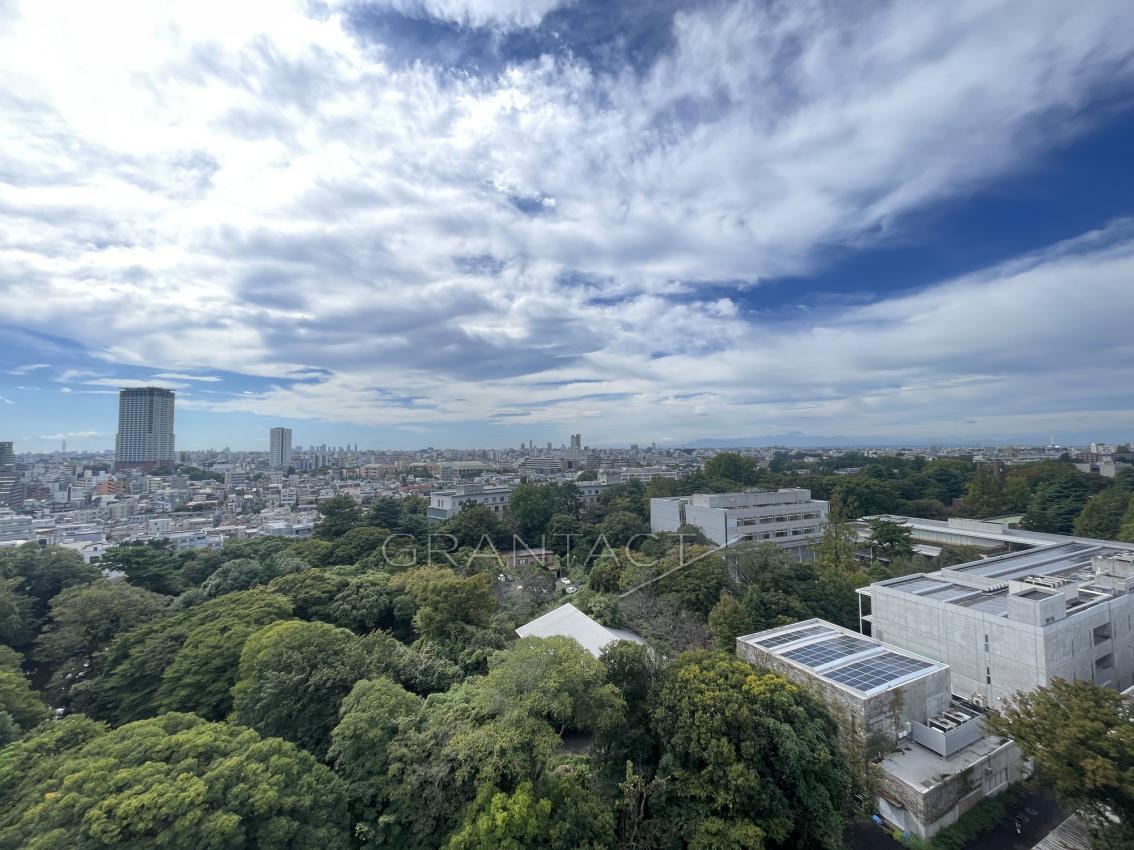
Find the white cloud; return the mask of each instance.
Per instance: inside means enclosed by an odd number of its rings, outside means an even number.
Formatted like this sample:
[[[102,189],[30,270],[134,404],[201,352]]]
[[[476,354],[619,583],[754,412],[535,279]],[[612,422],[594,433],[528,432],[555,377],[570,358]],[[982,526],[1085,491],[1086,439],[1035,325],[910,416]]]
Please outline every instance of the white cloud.
[[[179,399],[179,406],[416,427],[524,413],[523,422],[560,426],[587,412],[599,436],[641,421],[679,440],[707,433],[773,433],[780,428],[958,428],[952,414],[967,405],[981,428],[1010,428],[1036,410],[1058,419],[1043,383],[1105,420],[1111,384],[1094,378],[1078,333],[1112,353],[1107,369],[1132,368],[1111,332],[1131,296],[1121,289],[1131,239],[1121,226],[1105,235],[1113,245],[1086,245],[871,306],[808,314],[806,324],[765,324],[705,283],[760,280],[815,270],[831,250],[902,236],[907,216],[1033,163],[1049,144],[1086,129],[1084,106],[1130,80],[1134,45],[1126,35],[1126,3],[1104,0],[1068,12],[1058,2],[963,2],[940,4],[724,4],[677,15],[672,49],[650,68],[615,72],[559,55],[510,65],[498,75],[452,73],[425,62],[390,65],[336,14],[312,19],[304,2],[76,4],[38,0],[19,5],[0,40],[1,173],[21,174],[20,182],[0,183],[0,311],[29,328],[86,343],[106,370],[64,372],[60,381],[112,387],[217,380],[201,370],[237,371],[276,380],[278,388],[224,400]],[[386,5],[475,26],[532,27],[559,3],[387,0]],[[1112,309],[1073,316],[1058,283],[1073,274],[1078,295],[1111,299]],[[145,381],[107,375],[117,363],[163,370]]]
[[[156,379],[183,380],[202,382],[218,382],[222,380],[220,377],[211,375],[196,375],[180,373],[156,373],[150,377]]]
[[[413,17],[427,17],[473,27],[494,26],[509,28],[526,28],[535,26],[553,9],[566,4],[563,0],[336,0],[333,5],[342,10],[361,9],[388,9]]]

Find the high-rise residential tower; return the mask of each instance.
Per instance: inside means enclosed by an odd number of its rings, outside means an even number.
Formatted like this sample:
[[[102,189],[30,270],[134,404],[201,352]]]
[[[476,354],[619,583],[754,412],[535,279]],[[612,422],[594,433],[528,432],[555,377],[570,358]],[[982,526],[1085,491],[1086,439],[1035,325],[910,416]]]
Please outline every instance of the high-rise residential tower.
[[[14,465],[15,461],[14,452],[14,446],[13,442],[7,441],[0,441],[0,472],[10,471],[14,471]]]
[[[174,394],[171,390],[154,387],[122,389],[119,394],[119,419],[116,440],[115,467],[120,470],[133,467],[148,470],[173,463],[175,458],[174,445]]]
[[[272,427],[270,431],[270,468],[276,470],[286,470],[292,463],[292,429],[281,427]]]

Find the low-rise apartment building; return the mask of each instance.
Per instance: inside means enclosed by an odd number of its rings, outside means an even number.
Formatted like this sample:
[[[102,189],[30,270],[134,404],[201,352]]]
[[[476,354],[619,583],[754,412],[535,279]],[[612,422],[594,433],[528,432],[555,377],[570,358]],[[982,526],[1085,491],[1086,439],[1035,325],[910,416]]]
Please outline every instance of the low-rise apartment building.
[[[719,547],[743,542],[772,542],[787,548],[800,548],[815,543],[822,536],[828,513],[827,501],[812,499],[810,491],[802,488],[785,488],[777,490],[718,494],[695,494],[690,496],[651,498],[651,530],[655,532],[674,532],[683,525],[695,526]]]
[[[430,504],[427,510],[427,516],[431,521],[442,522],[454,516],[467,504],[482,504],[499,514],[504,513],[513,489],[512,485],[466,485],[447,490],[441,490],[430,493]]]

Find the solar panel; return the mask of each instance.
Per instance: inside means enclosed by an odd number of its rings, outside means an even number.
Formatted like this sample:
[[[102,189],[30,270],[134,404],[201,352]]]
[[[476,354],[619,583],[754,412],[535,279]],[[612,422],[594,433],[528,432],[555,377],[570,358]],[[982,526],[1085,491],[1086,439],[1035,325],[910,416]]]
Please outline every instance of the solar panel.
[[[868,641],[848,636],[841,636],[784,652],[782,656],[812,668],[820,666],[874,647],[877,645]]]
[[[771,649],[796,640],[821,634],[830,633],[832,629],[822,626],[811,626],[811,627],[789,632],[779,633],[770,637],[754,642],[759,646]]]
[[[889,652],[864,659],[826,673],[828,679],[851,687],[862,692],[867,692],[875,688],[896,680],[908,674],[934,667],[931,663]]]

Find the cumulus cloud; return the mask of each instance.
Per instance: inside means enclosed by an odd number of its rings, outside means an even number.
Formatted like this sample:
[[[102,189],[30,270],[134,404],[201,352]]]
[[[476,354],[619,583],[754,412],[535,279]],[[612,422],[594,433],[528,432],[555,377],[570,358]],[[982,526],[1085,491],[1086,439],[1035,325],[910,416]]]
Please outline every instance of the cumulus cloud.
[[[507,28],[528,28],[539,24],[546,14],[556,7],[563,5],[565,0],[339,0],[331,5],[341,11],[356,12],[369,9],[390,10],[411,17],[427,17],[471,27],[497,26]]]
[[[902,237],[909,215],[1028,166],[1050,146],[1089,128],[1084,107],[1130,81],[1134,66],[1125,2],[1102,0],[1068,14],[1062,2],[970,1],[933,5],[734,2],[659,8],[650,31],[625,30],[602,56],[548,33],[577,3],[452,0],[385,0],[366,3],[117,3],[114,8],[39,0],[17,4],[0,42],[0,165],[0,311],[29,328],[79,341],[108,369],[64,379],[95,386],[144,385],[108,374],[116,364],[158,369],[151,379],[179,388],[218,369],[267,379],[268,390],[178,401],[184,407],[410,426],[513,418],[560,427],[586,413],[613,436],[632,415],[680,437],[792,427],[931,429],[965,403],[974,429],[1006,427],[1041,408],[1055,417],[1122,406],[1090,373],[1071,341],[1086,320],[1068,316],[1057,282],[1073,277],[1078,291],[1112,299],[1115,308],[1092,320],[1091,339],[1108,345],[1129,294],[1119,285],[1131,246],[1128,224],[981,275],[873,304],[809,313],[805,323],[763,323],[741,296],[773,278],[814,272],[832,253]],[[375,9],[451,22],[496,58],[490,73],[455,70],[446,53],[368,26],[358,12]],[[1067,411],[1055,410],[1040,385],[1067,381]],[[526,50],[494,33],[539,28]],[[1127,351],[1115,341],[1109,365],[1127,366]]]

